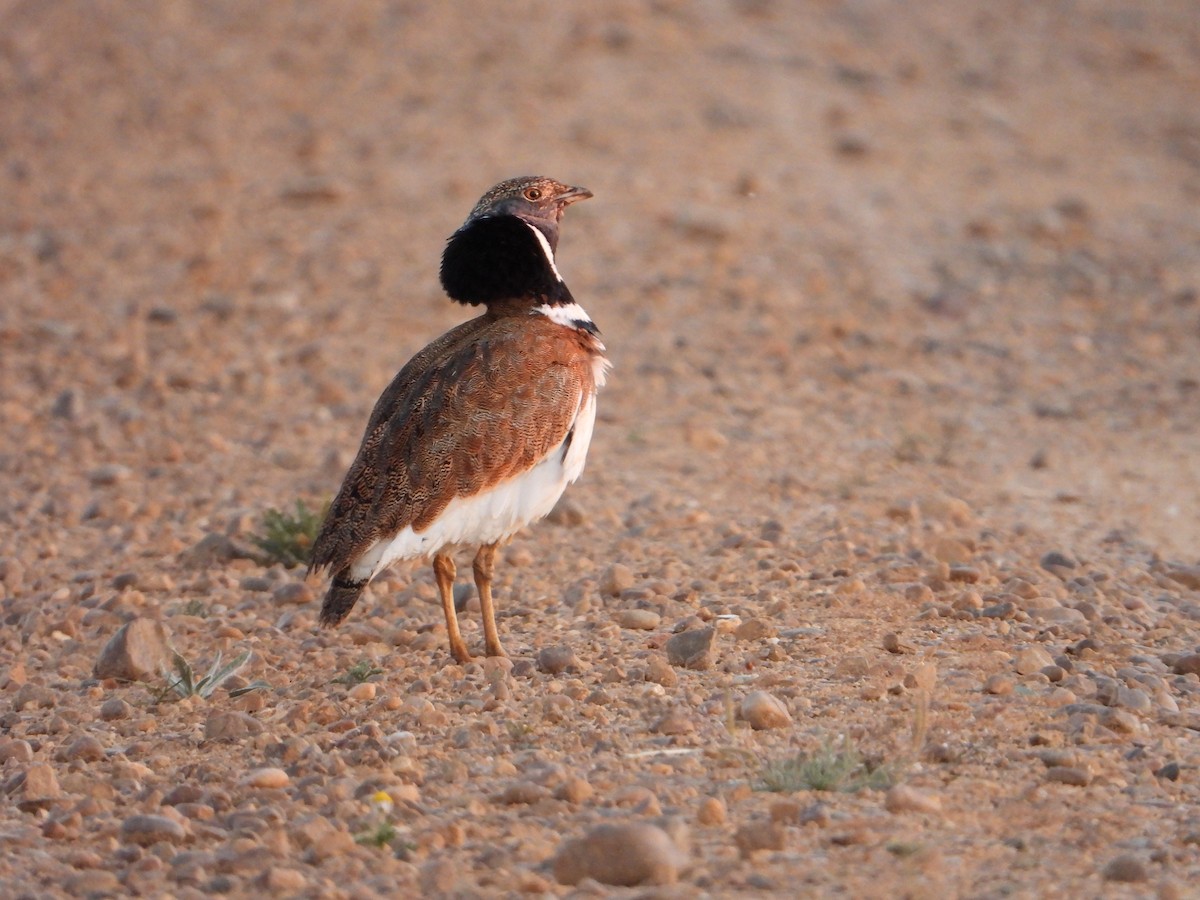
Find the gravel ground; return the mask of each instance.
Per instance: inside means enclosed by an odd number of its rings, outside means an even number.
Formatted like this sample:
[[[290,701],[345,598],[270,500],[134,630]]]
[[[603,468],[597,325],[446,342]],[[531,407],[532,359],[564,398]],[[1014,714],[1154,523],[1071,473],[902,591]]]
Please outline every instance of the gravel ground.
[[[873,897],[1194,896],[1200,865],[1200,24],[1190,0],[1152,3],[653,2],[492,4],[216,2],[0,2],[0,812],[0,892],[8,896],[838,896]],[[415,349],[465,317],[436,287],[440,246],[490,184],[532,171],[594,190],[564,221],[559,269],[602,329],[613,361],[586,473],[549,520],[505,548],[496,577],[501,632],[513,660],[452,665],[429,568],[394,568],[336,632],[314,627],[322,586],[256,552],[266,510],[322,505],[336,488],[378,392]],[[203,673],[218,653],[250,662],[209,696],[175,700],[157,670],[171,646]],[[464,589],[466,640],[481,647],[477,601]],[[841,778],[815,778],[819,761],[845,763]]]

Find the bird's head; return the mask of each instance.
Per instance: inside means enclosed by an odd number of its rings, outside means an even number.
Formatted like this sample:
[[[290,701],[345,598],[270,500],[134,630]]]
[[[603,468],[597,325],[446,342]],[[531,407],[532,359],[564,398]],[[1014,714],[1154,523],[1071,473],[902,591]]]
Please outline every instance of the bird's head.
[[[592,193],[585,188],[566,185],[544,176],[523,176],[498,183],[482,196],[468,217],[468,222],[481,217],[501,215],[513,215],[540,226],[552,225],[555,232],[567,206],[574,202],[592,197]]]
[[[440,279],[451,299],[468,304],[490,304],[501,301],[532,298],[551,303],[573,302],[555,264],[560,222],[567,206],[574,202],[592,197],[592,193],[585,188],[567,185],[543,176],[524,176],[500,182],[481,197],[462,226],[451,236],[443,254]]]

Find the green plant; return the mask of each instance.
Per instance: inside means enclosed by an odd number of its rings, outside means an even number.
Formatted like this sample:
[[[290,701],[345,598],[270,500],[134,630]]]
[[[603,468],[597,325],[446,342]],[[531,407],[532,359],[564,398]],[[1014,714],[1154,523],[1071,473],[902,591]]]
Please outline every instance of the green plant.
[[[268,509],[263,515],[261,533],[252,536],[252,540],[271,560],[289,567],[308,563],[311,548],[329,508],[327,503],[318,511],[310,510],[302,500],[296,500],[294,516],[274,508]]]
[[[376,666],[369,660],[363,659],[347,670],[344,674],[331,679],[331,683],[336,683],[351,686],[365,682],[375,675],[383,674],[384,670]]]
[[[173,653],[174,674],[166,673],[167,683],[157,696],[160,701],[173,693],[181,699],[196,696],[207,699],[226,681],[244,667],[251,655],[250,651],[245,651],[222,666],[222,655],[219,650],[208,671],[204,676],[197,678],[191,664],[178,652]],[[238,697],[255,690],[268,687],[267,683],[259,679],[245,686],[229,691],[231,697]]]
[[[355,841],[360,844],[380,848],[391,843],[398,836],[398,831],[392,823],[385,821],[378,824],[373,828],[362,832],[355,836]]]
[[[761,771],[757,789],[774,792],[792,792],[802,790],[841,792],[854,792],[866,788],[882,789],[892,786],[898,779],[893,767],[868,760],[847,740],[843,740],[837,746],[825,742],[815,753],[798,755],[766,764]]]

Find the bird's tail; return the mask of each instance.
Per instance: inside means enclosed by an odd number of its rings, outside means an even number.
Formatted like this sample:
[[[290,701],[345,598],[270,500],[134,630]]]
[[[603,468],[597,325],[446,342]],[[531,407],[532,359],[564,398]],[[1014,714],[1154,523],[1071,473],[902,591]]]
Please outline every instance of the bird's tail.
[[[334,575],[321,609],[319,619],[321,625],[327,627],[336,626],[347,617],[368,583],[369,578],[355,581],[348,577],[349,573],[344,570]]]

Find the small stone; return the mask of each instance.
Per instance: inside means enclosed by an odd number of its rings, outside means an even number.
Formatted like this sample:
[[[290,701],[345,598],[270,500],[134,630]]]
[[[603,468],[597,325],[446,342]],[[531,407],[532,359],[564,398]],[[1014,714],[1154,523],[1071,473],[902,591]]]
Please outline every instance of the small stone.
[[[1145,864],[1133,854],[1121,854],[1110,861],[1104,868],[1102,873],[1105,880],[1123,883],[1140,883],[1149,880],[1149,875]]]
[[[115,678],[119,680],[134,681],[152,679],[171,668],[172,654],[167,630],[161,622],[145,618],[135,618],[121,627],[105,645],[94,668],[94,676],[99,679]]]
[[[741,717],[755,730],[763,730],[786,727],[791,724],[792,718],[785,705],[777,698],[765,691],[754,691],[747,695],[741,705]]]
[[[348,698],[357,701],[366,701],[375,699],[377,689],[377,685],[373,682],[364,682],[352,686],[347,693]]]
[[[272,866],[262,875],[261,886],[272,893],[284,895],[294,895],[302,891],[308,883],[304,873],[296,869],[278,866]]]
[[[1170,565],[1164,572],[1166,577],[1191,590],[1200,590],[1200,565],[1191,566],[1179,565]]]
[[[313,589],[303,582],[287,582],[275,588],[272,594],[272,601],[278,605],[307,605],[315,600]]]
[[[1005,696],[1009,695],[1013,692],[1015,685],[1012,678],[1005,674],[997,673],[988,677],[984,684],[983,689],[985,693],[998,696]]]
[[[54,769],[47,763],[30,764],[24,771],[23,778],[17,786],[15,794],[18,808],[26,812],[47,808],[63,796]]]
[[[1022,650],[1016,655],[1015,668],[1018,674],[1025,676],[1038,672],[1047,666],[1054,665],[1053,657],[1042,647],[1032,646]]]
[[[106,755],[103,743],[93,735],[82,735],[73,741],[63,752],[63,759],[67,761],[77,760],[87,762],[96,762],[104,759]]]
[[[748,859],[760,851],[779,851],[784,849],[786,829],[780,821],[763,820],[749,822],[739,827],[734,834],[734,840],[742,859]]]
[[[247,713],[234,710],[218,710],[210,714],[205,725],[205,740],[214,741],[237,741],[262,733],[264,729],[262,723]]]
[[[697,822],[704,826],[714,826],[724,824],[727,818],[727,811],[725,803],[718,797],[706,797],[701,802],[697,814]]]
[[[942,809],[940,798],[935,795],[924,792],[905,784],[898,784],[889,789],[885,797],[885,807],[890,813],[914,812],[930,814],[940,814]]]
[[[123,841],[144,846],[148,846],[164,841],[172,843],[180,843],[186,840],[187,834],[183,826],[173,819],[161,815],[139,814],[127,818],[121,825],[120,836]]]
[[[898,654],[912,653],[915,649],[912,645],[905,642],[894,632],[888,632],[884,636],[881,642],[882,648],[889,653]]]
[[[1138,719],[1123,709],[1112,708],[1105,711],[1100,720],[1103,725],[1114,732],[1122,734],[1133,734],[1139,729]]]
[[[716,631],[712,626],[673,635],[666,643],[665,648],[668,660],[673,666],[696,670],[702,670],[710,668],[713,662],[713,645]]]
[[[508,785],[497,798],[498,802],[505,805],[531,805],[552,796],[549,789],[539,784],[525,780],[520,780]]]
[[[629,609],[622,611],[618,617],[618,623],[624,628],[636,630],[653,630],[659,627],[661,620],[661,616],[652,610],[644,609]]]
[[[1076,562],[1064,554],[1058,551],[1049,551],[1040,558],[1039,564],[1042,568],[1055,574],[1059,574],[1060,570],[1072,570],[1076,568]]]
[[[695,724],[684,708],[674,707],[652,725],[651,730],[655,733],[670,735],[676,735],[689,734],[695,731]]]
[[[101,705],[99,713],[100,717],[103,721],[114,721],[128,718],[132,713],[132,707],[128,702],[121,698],[110,698]]]
[[[594,794],[594,789],[586,779],[577,775],[568,776],[555,790],[554,796],[559,799],[575,805],[580,805],[588,801]]]
[[[279,789],[287,786],[290,780],[287,772],[280,768],[272,767],[262,767],[250,771],[240,779],[239,786],[266,789]]]
[[[1076,766],[1050,766],[1046,772],[1046,781],[1080,787],[1085,787],[1091,783],[1091,775],[1086,769]]]
[[[553,873],[560,884],[576,885],[587,877],[606,885],[625,886],[674,884],[678,879],[679,870],[686,862],[686,855],[662,828],[644,822],[632,822],[623,824],[605,824],[596,827],[583,837],[571,840],[561,846],[553,861]]]
[[[136,586],[138,582],[138,575],[134,572],[126,572],[117,575],[113,578],[111,583],[114,590],[121,591],[127,588],[131,588]]]
[[[1176,661],[1172,667],[1173,673],[1179,675],[1195,674],[1200,675],[1200,653],[1193,653],[1182,656]]]
[[[554,675],[562,673],[571,667],[578,667],[578,661],[573,649],[566,645],[555,645],[540,649],[536,656],[536,664],[539,671]]]
[[[758,641],[776,637],[777,630],[773,624],[765,619],[754,617],[741,622],[734,631],[734,638],[739,641]]]
[[[118,464],[106,464],[91,470],[88,474],[88,481],[94,486],[111,486],[129,479],[133,473],[129,467]]]
[[[599,590],[602,595],[613,597],[619,596],[622,591],[632,587],[634,583],[634,574],[628,567],[620,563],[614,563],[605,570],[600,579]]]
[[[30,743],[21,739],[5,739],[0,742],[0,764],[13,760],[17,762],[31,762],[33,758],[33,749]]]
[[[645,680],[666,687],[674,687],[678,681],[677,675],[665,656],[661,654],[653,654],[646,659]]]

